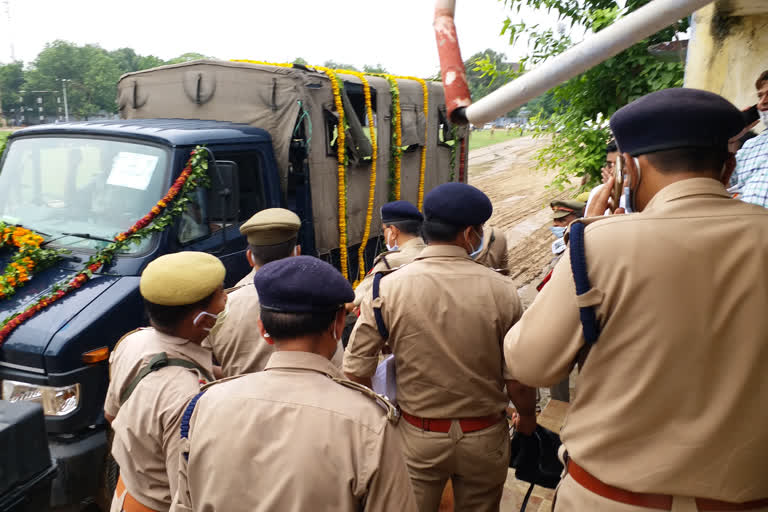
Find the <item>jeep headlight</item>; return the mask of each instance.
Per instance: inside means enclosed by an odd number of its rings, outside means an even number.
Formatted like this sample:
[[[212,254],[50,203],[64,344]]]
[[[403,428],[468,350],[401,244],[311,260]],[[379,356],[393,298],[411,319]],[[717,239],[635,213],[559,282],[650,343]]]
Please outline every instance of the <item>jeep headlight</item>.
[[[12,402],[25,401],[40,403],[43,407],[44,414],[48,416],[65,416],[74,411],[79,406],[80,388],[80,383],[62,387],[55,387],[32,384],[18,381],[4,380],[2,384],[2,399]]]

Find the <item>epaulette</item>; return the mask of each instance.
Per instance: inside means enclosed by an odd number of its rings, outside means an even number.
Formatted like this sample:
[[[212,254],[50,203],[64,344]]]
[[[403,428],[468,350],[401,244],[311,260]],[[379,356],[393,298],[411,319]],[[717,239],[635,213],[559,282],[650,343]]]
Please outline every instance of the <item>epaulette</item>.
[[[108,369],[108,376],[111,381],[111,360],[112,356],[115,352],[122,341],[129,336],[139,331],[146,329],[146,327],[140,327],[130,331],[122,336],[116,343],[112,349],[110,353]]]
[[[366,386],[350,380],[337,378],[332,376],[329,377],[337,383],[348,388],[356,390],[377,402],[380,406],[384,408],[386,412],[387,420],[394,425],[396,425],[400,418],[400,413],[396,406],[386,397],[375,392]]]
[[[389,271],[392,268],[386,258],[389,255],[400,252],[399,250],[390,250],[392,251],[387,251],[378,255],[374,260],[372,267],[372,268],[377,264],[382,261],[383,261]]]
[[[209,388],[213,386],[221,383],[238,379],[242,377],[247,374],[241,375],[236,375],[212,381],[206,384],[200,388],[201,391],[205,391],[209,389]]]

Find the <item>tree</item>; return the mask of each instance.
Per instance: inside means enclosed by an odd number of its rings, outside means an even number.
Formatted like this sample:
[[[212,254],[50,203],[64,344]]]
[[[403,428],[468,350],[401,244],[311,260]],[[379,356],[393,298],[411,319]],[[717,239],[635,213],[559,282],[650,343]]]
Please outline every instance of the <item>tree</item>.
[[[308,62],[304,59],[300,57],[296,57],[298,58],[294,59],[293,64],[304,65],[304,66],[308,65]]]
[[[10,110],[18,107],[18,97],[24,83],[23,63],[19,61],[0,66],[0,94],[2,98],[2,112],[7,116]]]
[[[24,88],[28,91],[53,91],[35,93],[44,100],[44,111],[55,111],[58,106],[55,99],[62,87],[60,79],[68,79],[67,86],[69,110],[73,116],[87,119],[101,111],[116,112],[116,84],[122,72],[118,64],[108,52],[96,45],[87,45],[80,47],[68,42],[58,40],[46,45],[25,75]],[[30,101],[25,97],[25,104]]]
[[[371,74],[388,74],[389,72],[379,63],[373,65],[363,65],[363,72]]]
[[[607,119],[618,109],[641,96],[657,90],[682,85],[684,66],[682,62],[663,62],[650,55],[647,50],[648,46],[670,40],[678,33],[687,30],[688,22],[682,19],[674,26],[661,31],[550,91],[554,112],[551,116],[539,115],[536,120],[540,134],[552,134],[552,143],[538,153],[539,167],[559,170],[554,183],[563,187],[573,176],[586,176],[592,184],[598,182],[606,143],[611,136],[605,122],[596,122],[599,115]],[[523,37],[528,37],[530,54],[522,60],[517,75],[574,45],[570,35],[575,27],[584,27],[591,32],[598,32],[619,18],[649,2],[650,0],[526,0],[503,0],[510,9],[519,13],[521,7],[545,8],[558,15],[561,25],[557,31],[515,22],[520,16],[508,17],[504,22],[502,33],[508,34],[511,44]],[[507,71],[497,69],[488,58],[479,65],[490,76],[508,79],[512,77]]]
[[[350,64],[338,63],[332,60],[328,60],[321,66],[333,69],[342,69],[356,71],[360,71],[358,68]]]
[[[172,64],[188,62],[195,60],[206,59],[213,59],[213,57],[207,56],[200,53],[188,52],[167,61],[166,64]]]

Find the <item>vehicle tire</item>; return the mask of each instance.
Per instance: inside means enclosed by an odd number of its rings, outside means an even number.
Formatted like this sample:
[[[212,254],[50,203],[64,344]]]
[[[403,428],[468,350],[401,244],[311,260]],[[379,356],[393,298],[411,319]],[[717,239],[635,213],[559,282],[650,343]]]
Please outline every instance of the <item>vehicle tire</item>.
[[[111,454],[111,449],[114,433],[111,428],[108,428],[107,451],[104,461],[102,472],[101,484],[97,501],[100,509],[105,512],[109,511],[119,476],[119,466]]]

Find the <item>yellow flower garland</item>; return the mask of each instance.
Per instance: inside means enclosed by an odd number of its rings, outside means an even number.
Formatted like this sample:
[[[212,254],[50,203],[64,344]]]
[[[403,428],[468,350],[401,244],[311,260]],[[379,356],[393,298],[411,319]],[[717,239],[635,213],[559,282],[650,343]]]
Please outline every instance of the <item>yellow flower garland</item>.
[[[324,72],[330,79],[336,108],[339,116],[337,134],[337,159],[338,165],[337,178],[338,200],[338,217],[341,272],[344,277],[348,280],[348,259],[347,236],[346,213],[346,175],[345,116],[341,95],[341,91],[337,76],[335,72],[329,68],[318,66],[314,66],[311,68]]]
[[[346,158],[344,109],[342,103],[340,86],[335,71],[329,68],[318,66],[306,66],[324,73],[330,78],[336,108],[339,115],[337,141],[337,154],[338,170],[337,174],[338,190],[338,214],[340,257],[341,274],[348,280],[348,259],[346,213]],[[236,62],[283,67],[293,67],[293,63],[276,63],[244,59],[236,59],[231,62]]]
[[[428,133],[428,88],[427,83],[424,79],[408,76],[396,76],[393,78],[412,80],[419,82],[421,84],[423,91],[423,109],[425,121],[424,144],[422,148],[419,181],[417,206],[420,211],[423,205],[424,187],[425,172],[426,164]]]
[[[353,285],[355,287],[361,282],[361,276],[365,275],[365,271],[364,252],[370,232],[373,211],[374,207],[377,163],[378,152],[376,134],[376,129],[374,121],[370,89],[370,85],[364,74],[356,71],[342,70],[336,69],[336,73],[348,74],[359,78],[363,84],[364,96],[372,149],[371,169],[369,179],[369,194],[363,235],[360,246],[358,250],[358,276]]]

